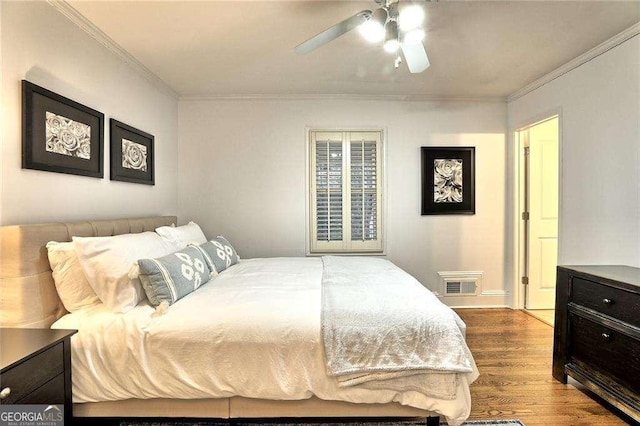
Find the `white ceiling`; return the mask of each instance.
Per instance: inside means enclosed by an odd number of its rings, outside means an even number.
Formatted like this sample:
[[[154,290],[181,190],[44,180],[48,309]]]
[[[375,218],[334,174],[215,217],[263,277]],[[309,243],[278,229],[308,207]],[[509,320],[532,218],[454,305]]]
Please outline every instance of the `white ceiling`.
[[[270,95],[314,95],[318,94],[431,96],[436,97],[505,97],[640,21],[640,1],[443,1],[423,4],[427,16],[425,44],[432,66],[421,74],[410,74],[404,65],[395,71],[393,58],[378,45],[369,45],[357,31],[353,31],[307,55],[295,55],[294,46],[363,9],[376,9],[373,1],[73,1],[68,3],[167,84],[181,96]]]

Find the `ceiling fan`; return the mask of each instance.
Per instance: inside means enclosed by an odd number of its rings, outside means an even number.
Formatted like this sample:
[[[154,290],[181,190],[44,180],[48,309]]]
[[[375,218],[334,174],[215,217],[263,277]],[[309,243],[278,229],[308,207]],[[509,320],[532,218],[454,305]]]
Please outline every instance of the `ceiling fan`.
[[[402,61],[399,51],[401,50],[408,67],[411,73],[420,73],[427,69],[430,65],[425,48],[422,42],[425,36],[422,26],[424,19],[424,12],[421,6],[408,2],[401,2],[397,0],[374,0],[379,6],[375,11],[363,10],[331,27],[302,43],[295,48],[296,54],[306,54],[320,47],[354,29],[358,27],[363,37],[372,43],[383,42],[385,51],[396,54],[395,66],[397,69]]]

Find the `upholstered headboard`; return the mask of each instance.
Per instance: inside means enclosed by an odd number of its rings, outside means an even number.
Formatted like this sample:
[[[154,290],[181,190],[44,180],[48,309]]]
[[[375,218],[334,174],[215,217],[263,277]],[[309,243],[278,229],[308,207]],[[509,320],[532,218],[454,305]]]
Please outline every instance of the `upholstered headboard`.
[[[48,327],[66,312],[57,294],[53,280],[45,245],[50,241],[71,241],[72,236],[106,236],[153,231],[160,226],[175,224],[177,219],[174,215],[142,218],[89,221],[69,223],[53,223],[6,226],[0,227],[0,327]]]

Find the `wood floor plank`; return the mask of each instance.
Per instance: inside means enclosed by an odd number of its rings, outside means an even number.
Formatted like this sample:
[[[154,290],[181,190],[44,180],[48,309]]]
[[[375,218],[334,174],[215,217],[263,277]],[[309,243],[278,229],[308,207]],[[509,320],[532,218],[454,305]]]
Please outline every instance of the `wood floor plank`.
[[[455,310],[467,324],[466,337],[479,369],[480,377],[471,387],[472,408],[470,420],[519,418],[526,426],[593,426],[597,425],[612,426],[632,424],[630,419],[615,414],[610,406],[603,403],[592,394],[587,393],[575,380],[565,385],[552,378],[553,327],[521,311],[506,309],[459,309]]]

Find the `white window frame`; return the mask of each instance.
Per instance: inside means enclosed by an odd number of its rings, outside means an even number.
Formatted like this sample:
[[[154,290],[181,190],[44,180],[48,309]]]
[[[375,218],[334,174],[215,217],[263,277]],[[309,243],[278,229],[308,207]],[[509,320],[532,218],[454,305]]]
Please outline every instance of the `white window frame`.
[[[386,219],[386,145],[384,128],[336,128],[306,127],[306,228],[305,237],[308,256],[331,254],[358,255],[385,255],[386,246],[385,241]],[[343,171],[343,241],[317,241],[315,202],[315,166],[314,149],[315,135],[320,133],[342,133],[341,141],[343,150],[343,163],[346,167]],[[378,239],[374,241],[351,241],[351,217],[350,158],[350,136],[354,133],[374,133],[377,144],[378,161],[377,180],[377,215],[378,219],[377,230]]]

